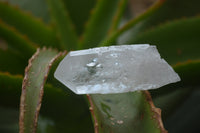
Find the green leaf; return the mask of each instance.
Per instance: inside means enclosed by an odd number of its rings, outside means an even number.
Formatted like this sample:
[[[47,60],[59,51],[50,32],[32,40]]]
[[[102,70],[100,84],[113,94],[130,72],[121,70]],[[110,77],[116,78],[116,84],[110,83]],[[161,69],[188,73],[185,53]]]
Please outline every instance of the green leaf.
[[[95,133],[108,133],[112,132],[117,133],[123,133],[121,132],[128,133],[138,132],[151,133],[165,133],[166,131],[163,126],[160,114],[160,109],[156,108],[153,104],[151,97],[148,91],[136,91],[136,92],[117,94],[108,94],[102,95],[100,94],[88,95],[88,99],[91,105],[90,109],[93,116],[93,119],[95,127]]]
[[[182,86],[197,86],[199,85],[199,81],[198,80],[200,77],[200,70],[199,72],[200,64],[200,60],[192,60],[194,61],[189,61],[181,63],[178,63],[178,64],[174,66],[175,71],[178,73],[181,78],[181,82],[180,82],[176,84],[180,84]]]
[[[1,72],[0,73],[0,112],[0,132],[3,133],[13,133],[18,132],[19,113],[19,109],[18,108],[19,104],[20,90],[22,83],[22,75],[10,75],[9,73]]]
[[[111,34],[106,38],[104,39],[100,45],[103,46],[114,44],[116,44],[116,42],[118,38],[119,37],[125,32],[129,30],[134,27],[135,27],[139,24],[140,25],[142,21],[146,19],[147,18],[148,18],[152,15],[163,5],[163,1],[159,1],[157,2],[145,12],[137,17],[133,19],[128,22],[123,26],[119,29],[115,31],[115,32]],[[125,36],[126,34],[125,38],[128,38],[126,37],[127,35],[126,33]],[[134,29],[132,32],[133,32],[136,30]],[[138,30],[138,28],[135,29]]]
[[[107,45],[115,43],[116,40],[118,44],[126,44],[137,37],[139,34],[166,21],[179,19],[184,17],[189,17],[198,15],[200,11],[198,5],[200,4],[198,0],[193,0],[188,3],[188,1],[186,0],[175,0],[177,1],[171,0],[162,0],[158,1],[144,13],[135,18],[134,18],[128,22],[117,31],[107,38],[102,42],[102,45]]]
[[[152,97],[155,98],[158,96],[160,96],[171,93],[172,91],[176,91],[175,87],[176,88],[182,88],[189,87],[187,88],[199,86],[199,80],[198,80],[200,77],[200,73],[199,69],[200,65],[200,61],[198,60],[192,60],[194,61],[189,61],[181,63],[178,64],[174,66],[174,70],[178,73],[181,79],[181,81],[174,84],[170,84],[165,86],[160,89],[152,90]]]
[[[130,41],[128,41],[129,45],[131,43],[137,43],[139,44],[146,43],[157,46],[158,50],[163,58],[167,60],[170,64],[175,64],[178,62],[183,62],[188,60],[199,59],[200,57],[199,51],[200,47],[199,42],[200,44],[200,37],[199,39],[200,29],[200,17],[194,17],[194,18],[178,20],[178,21],[171,22],[161,25],[141,34],[136,38]]]
[[[21,98],[20,109],[20,118],[19,122],[20,128],[20,132],[28,133],[32,132],[36,132],[37,122],[41,105],[43,95],[44,91],[43,88],[50,68],[55,59],[61,55],[61,53],[58,54],[58,52],[51,49],[45,49],[45,48],[41,50],[39,48],[37,51],[32,57],[29,61],[29,65],[27,67],[25,71],[25,76],[23,81]]]
[[[199,0],[191,0],[189,3],[188,0],[163,0],[159,0],[164,3],[159,7],[157,11],[149,17],[147,18],[142,20],[138,25],[134,27],[135,29],[136,30],[132,31],[130,38],[127,40],[137,37],[138,34],[149,29],[165,22],[171,21],[183,18],[188,18],[192,17],[197,16],[200,12],[199,6],[200,2]]]
[[[95,123],[100,126],[96,126],[96,130],[100,132],[107,132],[111,131],[115,132],[115,130],[119,131],[120,132],[127,132],[132,129],[125,127],[124,126],[125,131],[121,131],[123,127],[117,127],[121,124],[116,124],[117,120],[121,120],[123,121],[124,117],[123,116],[127,113],[129,117],[127,118],[131,119],[136,109],[139,109],[138,113],[141,110],[147,110],[148,108],[144,106],[140,106],[143,104],[144,100],[142,100],[141,96],[138,94],[136,94],[140,92],[135,92],[132,94],[130,93],[125,94],[97,95],[91,95],[92,99],[90,99],[91,110],[91,113],[95,113],[93,115],[94,124]],[[189,61],[184,63],[180,63],[175,66],[174,67],[175,71],[179,74],[181,78],[181,82],[176,83],[165,86],[159,89],[153,90],[151,92],[153,95],[154,100],[156,105],[162,109],[163,111],[164,116],[162,117],[165,120],[175,111],[185,100],[191,93],[194,89],[191,88],[192,85],[194,87],[199,85],[200,73],[199,69],[200,65],[200,61],[198,60],[196,61]],[[138,132],[148,132],[146,131],[141,131],[143,130],[138,128]],[[137,127],[139,128],[139,125],[138,127],[139,124],[143,124],[142,122],[136,123],[134,124],[138,124]],[[157,132],[152,130],[147,128],[150,132]],[[172,121],[170,122],[174,125],[179,125],[177,124],[172,122]],[[130,100],[132,95],[134,95],[132,99],[134,100]],[[113,120],[115,123],[115,125],[112,124]],[[137,132],[137,129],[133,130]],[[125,122],[124,125],[126,126]],[[120,123],[120,121],[117,122]],[[182,88],[184,87],[185,89]],[[133,123],[132,126],[134,125]]]
[[[0,73],[0,112],[0,132],[3,133],[14,133],[18,132],[19,113],[19,109],[18,108],[19,104],[20,90],[22,83],[22,76],[20,75],[10,75],[9,73],[1,72]]]
[[[22,75],[12,75],[8,73],[4,72],[0,72],[0,99],[2,102],[0,104],[1,108],[2,106],[12,108],[17,108],[19,104],[20,90],[20,89],[22,85]]]
[[[161,95],[158,95],[154,98],[153,96],[153,101],[156,106],[162,109],[162,117],[163,121],[164,121],[170,117],[170,115],[172,115],[182,103],[184,103],[188,96],[192,93],[193,89],[193,87],[184,87],[178,88],[178,86],[174,88],[172,89],[174,90],[170,89],[170,94],[169,92],[165,94]],[[162,89],[161,87],[160,89]],[[153,94],[153,91],[152,92]]]
[[[192,61],[176,64],[178,65],[174,66],[175,71],[178,73],[181,79],[181,81],[177,83],[168,85],[156,90],[152,90],[151,92],[153,99],[154,102],[156,106],[161,108],[163,110],[162,117],[165,120],[176,111],[179,106],[186,101],[188,96],[195,91],[194,89],[199,86],[200,71],[199,72],[200,65],[200,61],[198,60],[196,61]]]
[[[34,18],[29,14],[23,12],[19,9],[11,7],[8,3],[2,2],[0,2],[0,19],[9,25],[13,26],[14,28],[22,34],[27,36],[30,40],[36,43],[41,46],[49,46],[58,47],[59,49],[59,45],[56,37],[55,34],[51,28],[42,23],[43,22]]]
[[[92,133],[93,129],[89,111],[87,104],[83,98],[83,96],[77,95],[69,91],[68,94],[59,88],[54,87],[49,84],[46,84],[44,90],[45,91],[43,99],[43,104],[41,108],[38,124],[37,132],[40,133],[50,133],[48,132],[55,133],[69,132],[78,133]],[[0,102],[0,113],[0,117],[2,121],[2,129],[0,125],[0,131],[6,133],[12,130],[12,133],[16,133],[18,128],[19,103],[21,88],[23,77],[19,75],[11,75],[8,73],[4,73],[0,72]],[[7,114],[1,112],[2,111],[8,111]],[[3,118],[7,118],[5,122]]]
[[[199,124],[200,122],[200,113],[199,115],[200,109],[199,101],[200,99],[200,91],[198,86],[195,91],[194,91],[185,99],[184,103],[179,106],[173,114],[169,117],[167,119],[165,122],[166,127],[169,131],[171,133],[187,133],[189,132],[194,133],[198,133],[200,130]]]
[[[109,34],[111,34],[117,30],[119,26],[119,24],[123,15],[125,9],[127,5],[128,0],[121,0],[119,4],[118,10],[116,12],[115,17],[114,15],[113,21],[111,27],[109,31]]]
[[[9,89],[9,86],[21,88],[22,75],[14,75],[16,76],[11,75],[7,72],[0,72],[0,81],[1,87],[6,87],[6,85]]]
[[[48,86],[50,85],[46,86],[44,95],[43,100],[43,104],[41,108],[41,111],[40,116],[42,116],[42,117],[50,120],[54,123],[53,126],[52,126],[47,129],[47,133],[51,132],[58,133],[68,132],[71,133],[92,133],[93,131],[93,127],[92,122],[89,111],[88,106],[83,96],[81,95],[76,95],[68,89],[66,87],[64,92],[63,89],[57,88],[53,88],[56,86]],[[37,123],[40,124],[40,123],[41,122]],[[65,90],[67,89],[68,91]]]
[[[1,115],[0,124],[0,132],[3,133],[14,133],[18,132],[18,117],[19,113],[18,109],[9,108],[1,107],[0,108],[0,117]]]
[[[68,50],[73,50],[77,47],[78,43],[77,41],[78,39],[71,21],[69,16],[64,6],[64,5],[61,0],[57,1],[58,0],[47,0],[48,6],[50,9],[50,14],[51,12],[52,19],[55,25],[56,30],[60,39],[63,48],[64,48]]]
[[[77,95],[75,94],[69,89],[57,80],[54,77],[54,73],[57,67],[60,62],[64,57],[64,55],[54,62],[51,68],[48,78],[47,83],[52,85],[52,88],[51,86],[45,89],[45,92],[43,100],[44,103],[41,109],[41,115],[45,118],[46,118],[50,119],[54,121],[54,125],[55,133],[60,132],[87,133],[92,133],[93,131],[93,127],[91,118],[87,103],[85,97],[82,95]],[[57,87],[58,88],[53,88],[53,87]]]
[[[20,54],[17,52],[10,49],[8,49],[4,50],[0,49],[0,71],[9,72],[13,74],[23,74],[24,72],[24,68],[26,67],[27,63],[26,59],[22,58]],[[14,68],[12,67],[15,66]],[[0,44],[1,46],[1,42]]]
[[[16,6],[23,10],[27,12],[31,12],[32,14],[38,18],[42,19],[43,20],[47,23],[49,22],[50,18],[45,0],[33,0],[35,1],[29,0],[22,0],[18,1],[14,0],[0,0],[2,1],[6,1],[10,3],[11,5]]]
[[[24,36],[19,33],[13,28],[9,26],[1,21],[0,22],[0,38],[6,42],[8,46],[6,47],[10,47],[16,50],[22,54],[24,55],[22,57],[26,56],[26,60],[28,56],[28,58],[35,52],[36,46]]]
[[[78,1],[74,0],[63,0],[68,11],[69,15],[75,26],[76,31],[78,35],[82,34],[83,31],[86,23],[91,13],[92,8],[94,8],[94,7],[97,2],[97,0],[83,0],[85,1],[81,0]]]
[[[96,7],[93,12],[86,27],[85,31],[82,36],[81,41],[82,41],[79,48],[89,48],[97,46],[108,34],[111,26],[114,21],[116,21],[115,18],[116,12],[121,4],[120,0],[102,0],[97,2]],[[123,8],[123,7],[124,6],[120,7]],[[119,14],[118,12],[117,15]],[[121,10],[120,8],[119,10]]]
[[[81,1],[67,0],[63,0],[64,3],[68,11],[70,17],[75,26],[76,31],[79,35],[82,33],[85,26],[85,24],[88,19],[92,9],[94,6],[97,0],[87,0]],[[32,13],[36,16],[43,19],[45,22],[49,22],[50,18],[45,0],[33,0],[35,1],[29,0],[22,0],[18,1],[14,0],[9,0],[10,3],[14,5],[17,5],[22,9],[26,11],[30,11]]]

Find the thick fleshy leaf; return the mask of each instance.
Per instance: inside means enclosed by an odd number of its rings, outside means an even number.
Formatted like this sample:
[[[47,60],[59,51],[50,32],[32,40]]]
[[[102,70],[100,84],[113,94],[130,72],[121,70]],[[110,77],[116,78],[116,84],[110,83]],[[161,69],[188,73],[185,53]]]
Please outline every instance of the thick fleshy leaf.
[[[177,108],[175,107],[179,107],[179,105],[183,103],[189,95],[193,92],[195,88],[199,86],[200,72],[199,70],[200,66],[200,61],[198,60],[196,61],[191,61],[183,63],[180,63],[174,66],[175,71],[178,73],[181,79],[181,82],[174,84],[168,85],[156,90],[152,90],[151,92],[155,105],[159,107],[163,110],[163,114],[162,117],[165,121]]]
[[[97,46],[108,34],[110,29],[110,27],[115,20],[116,10],[117,12],[118,8],[123,8],[123,7],[120,0],[101,0],[97,2],[96,7],[93,12],[93,13],[90,18],[81,39],[80,48],[89,48]],[[117,14],[118,16],[118,13]]]
[[[19,105],[20,90],[22,82],[22,75],[16,75],[14,76],[4,72],[0,72],[0,111],[0,132],[3,133],[13,133],[18,132],[19,113],[18,105]]]
[[[0,132],[3,133],[14,133],[18,132],[18,117],[19,113],[18,109],[14,108],[13,110],[13,108],[9,108],[3,107],[0,106],[0,115],[1,113],[0,117],[1,115],[0,124]]]
[[[101,42],[100,46],[104,46],[108,45],[117,44],[117,39],[118,41],[119,39],[118,43],[121,43],[122,44],[130,38],[131,38],[129,34],[130,34],[130,29],[133,28],[133,32],[131,29],[131,33],[136,31],[140,28],[137,27],[138,24],[140,26],[142,23],[142,21],[148,18],[156,12],[157,12],[159,8],[163,5],[163,1],[159,1],[157,2],[145,12],[144,13],[129,21],[123,26],[117,30],[113,33],[108,36]],[[125,32],[129,31],[128,34]],[[123,33],[126,33],[124,36]]]
[[[20,90],[22,83],[22,75],[14,75],[16,76],[11,75],[8,73],[4,72],[0,72],[0,99],[2,102],[0,104],[1,108],[2,106],[7,107],[14,108],[18,107],[18,104],[15,103],[19,103],[20,91]],[[12,93],[8,94],[10,93],[8,92],[14,92]],[[6,94],[8,95],[5,95]],[[14,101],[16,102],[13,102]]]
[[[80,133],[91,133],[93,130],[92,124],[87,103],[84,101],[83,96],[77,96],[71,92],[65,93],[60,88],[55,88],[48,84],[45,84],[45,91],[43,100],[43,104],[41,108],[41,112],[39,117],[38,124],[37,132],[40,133],[50,133],[48,132],[57,133],[69,132]],[[0,123],[2,123],[0,127],[0,132],[5,133],[14,133],[18,132],[19,111],[19,107],[21,87],[23,77],[19,75],[11,75],[8,73],[0,73],[0,119]],[[6,111],[8,113],[2,113]]]
[[[8,49],[4,50],[0,49],[0,70],[5,72],[9,72],[13,74],[23,74],[24,72],[24,68],[26,67],[27,63],[27,61],[23,58],[22,58],[20,54],[15,51],[11,50],[13,49]],[[13,66],[15,66],[14,68],[13,70]]]
[[[181,79],[181,82],[177,82],[176,84],[170,84],[166,86],[162,87],[162,89],[152,90],[152,97],[155,98],[158,96],[161,96],[169,93],[176,88],[186,87],[190,87],[195,86],[193,87],[199,86],[200,70],[199,72],[200,64],[200,60],[192,60],[194,61],[189,61],[181,63],[179,63],[173,67],[174,69],[179,75]]]
[[[18,8],[15,8],[4,2],[0,2],[0,19],[6,23],[12,26],[18,31],[22,34],[27,36],[30,40],[36,43],[41,46],[51,46],[56,47],[56,45],[59,49],[59,44],[55,35],[55,34],[52,29],[44,24],[43,23],[42,21],[36,19],[29,14],[25,13]]]
[[[198,0],[191,0],[189,5],[187,0],[175,0],[177,1],[171,0],[159,0],[158,2],[149,9],[147,11],[135,18],[134,18],[123,26],[117,31],[111,35],[111,36],[104,40],[103,45],[107,45],[112,44],[116,41],[120,44],[124,44],[123,43],[127,44],[129,41],[130,40],[134,39],[141,33],[164,22],[171,20],[175,20],[185,17],[183,18],[188,17],[195,16],[200,13],[200,10],[198,6],[200,4]]]
[[[43,104],[41,108],[41,111],[40,116],[47,119],[51,120],[54,124],[52,125],[46,129],[47,133],[51,131],[51,132],[56,133],[63,133],[67,132],[72,133],[92,133],[93,131],[92,121],[90,115],[89,111],[88,106],[83,96],[77,95],[70,91],[67,92],[62,90],[59,88],[55,88],[52,86],[47,85],[49,86],[46,86],[43,100]],[[40,126],[40,121],[38,123]]]
[[[18,1],[14,0],[2,0],[0,1],[5,1],[10,3],[10,4],[18,7],[23,10],[27,12],[31,12],[34,16],[39,18],[43,20],[47,23],[49,22],[50,18],[45,0],[22,0]]]
[[[79,35],[82,33],[85,26],[85,24],[89,17],[92,9],[94,6],[97,0],[86,0],[82,1],[70,0],[63,0],[64,3],[68,11],[69,15],[73,22],[75,26],[76,31]],[[44,21],[48,23],[50,20],[50,15],[47,8],[46,0],[22,0],[18,1],[14,0],[3,0],[5,1],[9,1],[11,4],[16,5],[17,5],[22,9],[29,12],[33,13],[36,17],[43,18]]]
[[[164,123],[166,127],[170,133],[189,133],[187,132],[195,133],[199,133],[200,131],[199,122],[200,124],[200,113],[199,115],[200,109],[200,103],[199,105],[200,97],[200,91],[199,87],[196,87],[194,91],[186,98],[185,99],[184,103],[180,104],[178,107],[171,116],[167,118],[167,119]]]
[[[135,38],[140,33],[158,25],[166,22],[167,21],[177,20],[177,19],[190,17],[198,15],[200,13],[200,9],[198,5],[200,4],[200,1],[198,0],[191,0],[188,4],[188,1],[186,0],[160,0],[157,2],[163,2],[156,12],[154,12],[151,16],[146,18],[142,20],[141,21],[138,25],[134,26],[134,30],[132,29],[130,38],[128,39],[127,37],[127,40]]]
[[[54,22],[55,28],[55,30],[59,33],[57,33],[61,42],[63,48],[67,49],[68,50],[72,50],[76,48],[78,44],[78,38],[77,36],[74,28],[71,21],[66,9],[65,8],[63,3],[62,0],[56,1],[58,0],[47,0],[48,6],[49,7],[53,22]]]
[[[97,0],[83,0],[85,1],[81,0],[78,1],[74,0],[63,0],[68,11],[69,15],[75,26],[75,29],[78,35],[79,35],[83,32],[85,25],[89,18],[91,13],[91,11],[94,7],[97,2]]]
[[[49,83],[53,85],[53,86],[45,89],[44,97],[43,102],[44,103],[41,109],[41,115],[46,118],[48,118],[54,121],[55,132],[60,132],[87,133],[91,133],[93,132],[93,128],[89,110],[84,96],[82,95],[77,95],[68,89],[54,78],[54,73],[57,67],[60,62],[64,57],[64,55],[57,60],[52,64],[51,70],[48,77],[47,83]],[[58,87],[59,88],[54,88],[52,87]],[[62,90],[59,89],[62,88]]]
[[[170,124],[170,126],[175,125],[179,126],[178,125],[178,123],[169,122],[168,119],[167,118],[171,119],[171,115],[176,111],[177,107],[179,107],[192,92],[194,90],[193,88],[199,84],[200,75],[199,71],[200,63],[197,59],[197,61],[191,61],[175,65],[174,67],[175,71],[179,74],[182,80],[181,82],[173,84],[168,85],[159,89],[151,91],[153,95],[154,101],[157,104],[155,105],[159,107],[164,111],[162,111],[164,115],[165,116],[161,117],[168,121],[164,121],[167,126],[170,130],[171,130],[175,129],[170,127],[169,126],[169,123],[172,123],[174,124]],[[119,96],[111,95],[107,96],[103,95],[91,95],[93,102],[89,104],[91,104],[91,110],[93,115],[94,125],[96,122],[96,129],[100,132],[112,131],[112,126],[117,125],[117,120],[119,120],[118,123],[122,123],[119,118],[114,120],[112,115],[117,112],[118,112],[117,117],[124,114],[125,113],[130,112],[134,112],[134,108],[132,111],[128,110],[132,105],[130,107],[126,104],[135,101],[135,103],[139,104],[138,101],[141,102],[142,100],[128,100],[123,103],[123,99],[128,99],[128,94],[122,98]],[[118,109],[113,109],[113,105],[117,104],[121,103],[120,102],[123,104],[119,105]],[[129,107],[124,107],[125,109],[126,110],[122,110],[123,106],[127,106]],[[137,98],[135,93],[134,99],[135,98]],[[128,118],[131,118],[129,113]],[[123,124],[128,125],[126,124],[125,124],[123,119]],[[141,109],[137,107],[136,107],[136,109]],[[100,128],[106,128],[105,130]],[[141,130],[137,132],[141,132],[143,130]],[[128,126],[126,129],[129,130]],[[114,101],[113,99],[118,99]],[[121,110],[124,112],[120,112]],[[190,130],[189,126],[187,126]],[[152,131],[150,132],[154,132],[156,131]],[[196,127],[194,130],[197,129]],[[185,87],[185,89],[182,88]],[[119,94],[122,95],[124,94]]]
[[[187,98],[192,92],[193,91],[193,87],[187,87],[183,88],[183,87],[178,88],[178,86],[177,87],[173,88],[173,90],[171,89],[170,93],[167,93],[159,96],[158,94],[156,98],[153,97],[154,104],[158,107],[162,109],[162,118],[165,123],[165,120],[173,114],[177,109]],[[174,125],[176,124],[175,122]]]
[[[199,59],[200,57],[199,51],[200,47],[199,42],[200,44],[200,37],[199,39],[200,29],[200,17],[194,17],[196,18],[184,19],[164,24],[147,31],[141,34],[136,38],[128,42],[131,43],[149,43],[157,46],[158,50],[161,54],[161,56],[165,59],[171,64],[175,64],[178,62],[183,62],[189,60],[195,59]]]
[[[164,133],[168,132],[163,128],[161,117],[161,113],[160,109],[156,108],[153,104],[151,97],[148,91],[138,91],[136,92],[118,94],[96,95],[88,95],[88,98],[91,106],[90,109],[93,116],[93,118],[95,129],[95,133],[108,133],[112,132],[117,133],[123,133],[121,132],[128,133],[138,132],[153,133]]]
[[[55,59],[61,55],[61,53],[58,54],[58,52],[54,50],[50,49],[45,49],[45,48],[41,50],[39,48],[37,51],[32,57],[29,61],[29,64],[25,70],[25,74],[22,87],[21,101],[20,106],[20,118],[19,122],[20,128],[20,133],[23,133],[36,132],[38,118],[42,100],[43,94],[44,92],[43,88],[48,75],[49,70],[51,66]]]
[[[8,45],[5,47],[10,47],[15,50],[19,52],[20,54],[24,54],[23,55],[22,57],[26,57],[26,60],[28,56],[28,58],[35,52],[36,46],[24,36],[19,33],[13,28],[6,24],[1,21],[0,22],[0,37],[6,44],[4,45]]]
[[[162,114],[164,125],[169,132],[175,133],[184,132],[182,133],[193,132],[199,132],[200,130],[196,123],[200,123],[199,118],[199,106],[197,101],[199,101],[199,88],[200,70],[199,72],[200,65],[200,61],[199,60],[195,61],[189,61],[184,63],[180,63],[174,66],[175,71],[178,72],[180,77],[181,77],[182,81],[173,85],[168,85],[157,90],[150,91],[153,97],[153,100],[156,106],[161,108],[163,113]]]
[[[119,26],[119,24],[121,20],[125,9],[127,5],[128,0],[121,0],[119,4],[119,6],[118,10],[117,10],[115,15],[114,18],[113,23],[112,21],[111,28],[109,30],[109,34],[111,34],[117,30]]]

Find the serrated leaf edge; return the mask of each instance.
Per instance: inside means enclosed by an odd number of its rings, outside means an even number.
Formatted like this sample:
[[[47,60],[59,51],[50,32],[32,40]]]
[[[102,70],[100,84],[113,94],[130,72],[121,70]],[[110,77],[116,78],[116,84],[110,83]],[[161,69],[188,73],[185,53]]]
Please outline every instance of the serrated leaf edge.
[[[156,122],[158,127],[161,131],[161,133],[168,133],[167,130],[165,130],[162,120],[161,115],[161,109],[156,107],[155,106],[151,97],[151,95],[149,91],[142,91],[143,94],[146,99],[146,100],[149,104],[150,106],[150,108],[153,114],[152,116],[152,120],[153,118]]]
[[[22,85],[22,92],[21,97],[20,110],[19,127],[20,130],[19,131],[20,133],[24,133],[24,121],[25,105],[26,107],[25,102],[26,89],[26,85],[30,84],[28,82],[28,74],[30,69],[32,65],[33,60],[39,55],[40,51],[44,51],[45,49],[46,51],[46,47],[45,47],[41,50],[39,49],[41,48],[38,48],[35,54],[30,58],[28,62],[29,62],[27,67],[25,69],[25,74]],[[44,79],[43,77],[43,82],[40,87],[40,100],[38,102],[37,107],[35,113],[34,125],[33,130],[32,132],[34,133],[36,132],[37,124],[39,113],[40,108],[41,106],[42,98],[44,91],[44,85],[48,75],[50,69],[53,63],[59,56],[63,55],[63,53],[61,52],[59,53],[53,58],[51,60],[48,65],[46,69]]]
[[[117,30],[109,36],[103,40],[100,44],[100,46],[107,46],[111,44],[122,34],[127,31],[131,28],[133,27],[144,19],[149,17],[150,16],[161,7],[162,7],[162,6],[165,2],[165,0],[160,0],[158,1],[147,10],[147,11],[135,18],[134,18],[126,23],[126,24],[119,29]]]

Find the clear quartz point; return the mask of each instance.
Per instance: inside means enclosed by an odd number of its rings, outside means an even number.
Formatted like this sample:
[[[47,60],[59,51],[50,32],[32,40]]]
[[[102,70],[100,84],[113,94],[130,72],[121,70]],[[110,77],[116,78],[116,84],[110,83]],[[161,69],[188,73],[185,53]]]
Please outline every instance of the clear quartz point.
[[[140,90],[156,89],[167,84],[176,82],[180,80],[179,76],[165,60],[161,58],[155,46],[151,46],[147,44],[143,44],[139,45],[124,45],[118,46],[102,47],[84,50],[68,52],[70,53],[61,61],[54,74],[55,78],[57,79],[70,89],[77,94],[90,94],[99,93],[103,94],[114,93],[119,93],[130,92]]]

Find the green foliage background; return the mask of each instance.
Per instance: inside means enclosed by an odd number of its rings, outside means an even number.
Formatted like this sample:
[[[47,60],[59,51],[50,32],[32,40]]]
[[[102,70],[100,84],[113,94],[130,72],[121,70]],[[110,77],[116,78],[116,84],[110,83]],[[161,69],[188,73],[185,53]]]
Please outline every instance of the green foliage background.
[[[57,60],[53,62],[52,67],[50,61],[61,51],[68,51],[108,45],[125,44],[138,44],[147,43],[152,45],[156,45],[162,57],[173,66],[175,70],[180,76],[182,80],[178,83],[168,85],[157,90],[150,91],[155,106],[161,108],[162,112],[162,118],[165,129],[170,133],[195,133],[200,132],[200,105],[199,101],[200,97],[199,85],[200,73],[199,69],[200,67],[200,19],[199,15],[200,11],[200,1],[196,0],[159,0],[150,8],[139,16],[133,17],[125,17],[123,12],[128,12],[128,0],[45,0],[23,0],[19,1],[15,0],[10,0],[7,2],[0,0],[0,133],[13,133],[19,131],[19,119],[20,97],[25,68],[29,63],[29,67],[27,75],[30,84],[24,84],[26,90],[31,90],[26,92],[25,108],[26,112],[24,114],[25,132],[31,132],[37,127],[33,127],[34,111],[38,101],[42,100],[42,104],[38,121],[37,133],[60,133],[65,132],[74,133],[103,132],[101,133],[112,132],[131,133],[135,132],[140,133],[165,132],[164,128],[160,127],[159,120],[159,114],[156,114],[150,102],[151,101],[145,91],[121,94],[103,95],[90,95],[88,99],[84,96],[74,94],[68,89],[54,79],[53,74],[60,60],[64,57],[65,53],[60,54]],[[31,66],[28,61],[40,46],[41,49],[34,59]],[[44,86],[44,96],[37,95],[33,92],[40,92],[41,86]],[[120,125],[118,120],[129,121]],[[31,73],[40,73],[38,77],[34,77]],[[50,71],[47,80],[44,72]],[[92,118],[89,110],[88,103],[91,105]],[[122,19],[125,24],[121,25]],[[44,68],[39,66],[50,66]],[[42,49],[45,45],[47,49]],[[129,118],[124,118],[125,114]]]

